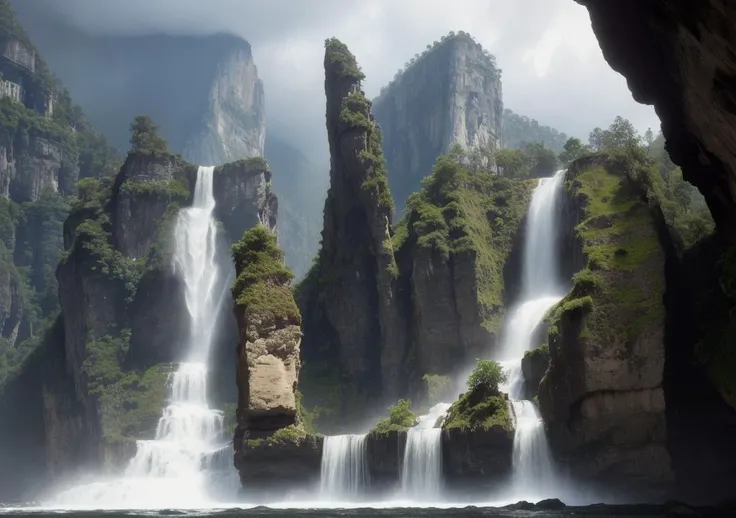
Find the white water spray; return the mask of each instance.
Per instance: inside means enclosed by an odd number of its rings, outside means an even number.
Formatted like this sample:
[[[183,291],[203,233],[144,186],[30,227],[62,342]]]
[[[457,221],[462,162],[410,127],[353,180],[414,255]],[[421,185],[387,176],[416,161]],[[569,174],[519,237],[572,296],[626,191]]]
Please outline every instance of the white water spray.
[[[436,426],[438,420],[444,417],[451,405],[444,403],[439,403],[430,409],[428,414],[418,417],[418,425],[408,430],[406,443],[401,472],[402,495],[416,502],[436,501],[441,497],[442,481],[441,428]]]
[[[114,509],[133,508],[174,508],[211,507],[213,478],[217,480],[216,485],[229,484],[235,474],[230,455],[223,456],[222,451],[231,450],[223,432],[223,412],[208,407],[207,386],[207,363],[214,336],[217,317],[226,287],[216,260],[216,227],[212,212],[215,206],[213,191],[213,167],[199,167],[193,205],[179,213],[175,233],[175,266],[186,287],[186,303],[190,316],[190,332],[185,351],[187,359],[170,376],[171,393],[169,403],[159,421],[154,439],[137,441],[137,451],[121,479],[76,487],[58,496],[52,505],[80,508],[88,507]]]
[[[502,352],[502,364],[508,376],[507,385],[502,389],[509,393],[516,418],[516,430],[514,440],[512,490],[514,497],[532,500],[551,497],[555,475],[547,443],[543,422],[534,403],[522,400],[524,379],[521,369],[521,360],[525,352],[531,348],[533,334],[549,309],[563,297],[565,289],[560,280],[557,252],[558,223],[556,202],[565,171],[559,171],[551,178],[541,179],[534,192],[527,217],[522,280],[521,300],[506,323]]]
[[[324,440],[321,463],[321,484],[320,491],[322,499],[334,501],[353,501],[360,498],[364,492],[369,480],[368,467],[366,456],[366,435],[350,435],[326,436]]]

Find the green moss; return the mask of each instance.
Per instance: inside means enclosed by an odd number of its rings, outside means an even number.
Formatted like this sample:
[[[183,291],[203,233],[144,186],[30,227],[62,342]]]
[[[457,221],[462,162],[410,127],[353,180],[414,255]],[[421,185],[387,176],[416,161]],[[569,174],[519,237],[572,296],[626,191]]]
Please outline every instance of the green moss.
[[[526,359],[536,358],[540,357],[549,358],[549,349],[548,344],[544,344],[536,348],[525,352],[524,357]]]
[[[216,167],[214,173],[219,176],[224,175],[240,174],[244,172],[251,174],[260,174],[266,171],[271,171],[268,163],[263,157],[252,157],[239,160]]]
[[[330,38],[325,41],[326,54],[325,55],[325,64],[336,67],[338,77],[350,79],[357,81],[363,80],[365,76],[360,69],[354,56],[349,50],[347,46],[339,40],[335,38]]]
[[[237,273],[237,277],[231,289],[237,305],[243,307],[247,313],[260,315],[274,321],[282,321],[298,325],[301,323],[301,317],[289,285],[294,275],[284,264],[284,253],[277,247],[275,235],[263,226],[257,226],[245,232],[241,240],[233,245],[232,252]]]
[[[404,431],[416,425],[416,415],[411,409],[411,401],[401,399],[396,404],[389,408],[388,417],[379,420],[370,433],[382,435],[392,432],[400,431]]]
[[[370,103],[361,91],[350,92],[343,100],[340,115],[340,120],[346,125],[351,128],[367,130],[371,128],[372,124],[369,118],[370,108]]]
[[[314,446],[318,437],[316,434],[308,433],[302,425],[290,425],[276,431],[272,434],[266,437],[253,439],[246,437],[243,441],[243,445],[249,449],[256,449],[266,447],[298,446],[306,442],[311,442]]]
[[[408,238],[402,241],[403,247],[415,242],[421,248],[433,249],[446,258],[454,255],[469,254],[474,257],[476,269],[477,291],[484,328],[495,331],[501,328],[499,314],[504,304],[503,269],[510,253],[514,239],[531,197],[535,182],[526,180],[510,180],[489,172],[479,171],[471,174],[454,158],[448,155],[439,157],[431,175],[424,180],[421,191],[410,196],[407,202],[407,216]]]
[[[484,385],[462,395],[449,409],[442,428],[448,430],[454,429],[473,430],[487,430],[493,427],[500,427],[508,431],[513,430],[513,422],[508,407],[508,401],[505,395],[497,392],[489,391]]]
[[[167,379],[173,368],[170,364],[160,364],[143,371],[124,371],[121,366],[129,346],[130,330],[123,330],[119,336],[108,335],[95,340],[88,341],[86,345],[86,357],[82,367],[87,377],[87,386],[89,393],[98,399],[102,426],[103,438],[109,443],[138,439],[150,436],[155,428],[165,402]]]
[[[166,180],[150,182],[140,182],[128,180],[122,183],[120,190],[124,193],[134,195],[150,195],[165,196],[183,201],[189,198],[191,195],[189,188],[183,180],[176,179]]]
[[[597,160],[597,165],[574,171],[568,181],[568,188],[574,197],[582,197],[585,217],[575,230],[588,261],[586,267],[573,277],[573,290],[555,307],[551,320],[550,339],[553,343],[559,332],[556,321],[566,313],[578,312],[581,336],[597,344],[619,343],[630,344],[653,322],[662,318],[664,311],[662,300],[664,288],[662,252],[653,215],[648,203],[641,198],[656,195],[657,183],[647,176],[645,167],[628,155],[624,157],[612,156]]]

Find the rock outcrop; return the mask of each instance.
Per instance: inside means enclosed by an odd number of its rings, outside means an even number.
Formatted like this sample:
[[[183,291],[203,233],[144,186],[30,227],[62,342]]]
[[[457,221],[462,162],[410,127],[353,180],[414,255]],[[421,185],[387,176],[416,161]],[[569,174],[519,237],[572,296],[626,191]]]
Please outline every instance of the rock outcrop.
[[[235,461],[244,489],[266,500],[276,491],[282,491],[292,486],[303,487],[318,475],[321,456],[321,438],[308,434],[300,420],[297,397],[297,391],[300,367],[301,318],[289,286],[294,275],[283,265],[283,252],[277,247],[275,235],[264,226],[258,226],[246,232],[233,249],[237,278],[232,288],[239,331],[237,373],[238,395],[237,426],[234,439]]]
[[[568,206],[574,208],[574,226],[567,227],[579,244],[587,261],[585,267],[573,277],[573,289],[554,310],[549,336],[550,366],[539,388],[540,410],[549,429],[549,438],[558,460],[572,469],[576,476],[626,493],[659,497],[673,478],[666,446],[665,400],[663,391],[665,351],[664,341],[665,321],[664,301],[666,252],[661,236],[664,226],[658,207],[649,205],[647,195],[653,191],[647,183],[647,171],[644,166],[618,157],[594,156],[579,160],[571,165],[566,177]]]
[[[497,147],[501,134],[503,110],[500,74],[493,57],[467,34],[460,32],[443,38],[415,60],[385,88],[374,102],[374,112],[383,132],[383,141],[390,177],[391,190],[395,197],[397,208],[402,209],[409,195],[418,189],[423,178],[429,174],[437,157],[449,151],[453,143],[458,143],[467,148],[476,147],[485,149]]]
[[[328,40],[326,58],[327,123],[332,160],[331,185],[325,205],[322,247],[309,274],[299,286],[297,299],[304,317],[304,355],[309,366],[303,375],[310,386],[340,386],[338,399],[327,402],[305,391],[310,403],[332,406],[335,421],[347,422],[363,401],[386,404],[404,397],[427,398],[425,375],[452,376],[493,344],[502,320],[505,299],[504,270],[516,241],[516,234],[528,204],[534,182],[509,180],[484,171],[468,172],[463,165],[463,155],[441,156],[422,190],[409,199],[407,217],[392,227],[390,223],[392,211],[378,133],[368,102],[359,89],[362,76],[352,55],[340,42]]]
[[[396,309],[395,284],[396,266],[393,253],[391,222],[393,209],[381,148],[380,133],[370,111],[370,104],[361,89],[362,74],[353,56],[341,41],[327,40],[324,64],[326,73],[325,86],[327,101],[327,130],[331,156],[330,189],[325,203],[322,248],[310,274],[307,289],[303,290],[300,303],[305,317],[304,332],[310,341],[304,345],[314,357],[320,355],[336,360],[345,382],[345,393],[355,394],[364,399],[380,399],[382,355],[390,351],[401,357],[404,340]],[[394,381],[387,376],[383,383],[390,385]]]
[[[682,167],[684,178],[698,187],[705,197],[717,226],[733,243],[736,238],[736,130],[736,105],[732,93],[736,79],[735,34],[736,11],[728,0],[707,0],[695,3],[652,0],[641,2],[634,0],[576,0],[588,8],[593,27],[606,59],[612,67],[624,75],[635,99],[640,102],[654,105],[662,123],[667,149],[673,161]],[[630,37],[620,38],[624,30]]]

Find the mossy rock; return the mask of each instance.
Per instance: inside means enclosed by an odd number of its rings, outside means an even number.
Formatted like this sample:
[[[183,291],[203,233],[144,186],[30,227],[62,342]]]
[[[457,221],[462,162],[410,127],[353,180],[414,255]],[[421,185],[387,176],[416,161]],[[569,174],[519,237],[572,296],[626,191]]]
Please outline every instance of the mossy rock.
[[[414,246],[436,250],[445,258],[467,254],[473,258],[476,272],[477,294],[483,325],[490,332],[499,332],[502,321],[502,309],[504,305],[504,267],[511,253],[515,238],[530,201],[537,180],[510,180],[488,171],[469,173],[454,156],[446,155],[438,158],[432,175],[424,180],[421,191],[410,196],[407,202],[407,217],[397,227],[395,246],[401,248]]]
[[[494,427],[499,427],[508,432],[514,429],[513,420],[509,410],[509,403],[506,394],[491,390],[481,385],[472,390],[462,394],[458,400],[454,402],[448,411],[442,427],[445,430],[459,429],[472,431],[479,430],[488,430]]]
[[[236,267],[237,277],[231,289],[237,306],[244,309],[249,320],[258,319],[264,322],[279,322],[285,325],[301,325],[301,317],[289,285],[294,276],[284,263],[284,252],[277,247],[275,234],[261,225],[246,231],[241,240],[233,245],[232,252]]]

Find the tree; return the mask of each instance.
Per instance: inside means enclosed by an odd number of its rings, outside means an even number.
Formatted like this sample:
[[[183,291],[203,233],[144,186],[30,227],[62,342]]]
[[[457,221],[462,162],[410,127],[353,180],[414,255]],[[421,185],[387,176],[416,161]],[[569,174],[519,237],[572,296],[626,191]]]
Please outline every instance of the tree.
[[[653,132],[651,128],[647,128],[647,129],[644,135],[644,140],[646,143],[648,148],[650,148],[655,139]]]
[[[524,145],[524,152],[527,157],[527,163],[532,177],[540,177],[551,176],[557,169],[559,165],[557,157],[553,151],[545,147],[543,143],[539,142],[532,142]]]
[[[493,392],[498,392],[499,385],[507,382],[507,376],[504,372],[499,362],[490,360],[481,360],[479,359],[474,369],[468,379],[468,387],[472,390],[483,387]]]
[[[567,165],[589,152],[589,148],[583,144],[581,140],[571,136],[567,141],[564,146],[562,151],[559,156],[559,159],[562,164]]]
[[[509,178],[517,178],[525,175],[527,166],[527,157],[523,150],[511,148],[502,148],[495,152],[494,160],[500,174]]]
[[[168,154],[168,148],[166,140],[162,137],[158,135],[158,128],[148,116],[139,115],[135,117],[130,127],[131,135],[130,143],[132,147],[131,152],[150,155]]]
[[[603,148],[604,133],[602,129],[597,127],[589,134],[589,143],[590,147],[593,151],[598,152],[602,150]]]
[[[609,128],[603,132],[602,144],[604,149],[633,149],[640,147],[640,138],[636,130],[631,122],[618,115]]]

